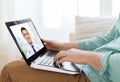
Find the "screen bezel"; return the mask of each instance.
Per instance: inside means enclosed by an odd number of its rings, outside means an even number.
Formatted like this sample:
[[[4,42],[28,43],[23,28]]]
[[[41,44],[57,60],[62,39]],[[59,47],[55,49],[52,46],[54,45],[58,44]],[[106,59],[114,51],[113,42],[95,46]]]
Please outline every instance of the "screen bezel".
[[[41,38],[36,28],[35,27],[35,26],[30,18],[26,19],[18,20],[14,21],[6,22],[5,23],[10,33],[18,48],[23,57],[28,65],[30,65],[32,61],[33,61],[38,57],[43,55],[47,50],[47,49],[44,44],[44,43]],[[21,49],[17,41],[17,40],[14,35],[11,29],[9,28],[12,26],[20,24],[27,23],[27,22],[31,22],[33,26],[33,28],[34,28],[36,32],[44,47],[41,49],[36,53],[27,59],[24,53]]]

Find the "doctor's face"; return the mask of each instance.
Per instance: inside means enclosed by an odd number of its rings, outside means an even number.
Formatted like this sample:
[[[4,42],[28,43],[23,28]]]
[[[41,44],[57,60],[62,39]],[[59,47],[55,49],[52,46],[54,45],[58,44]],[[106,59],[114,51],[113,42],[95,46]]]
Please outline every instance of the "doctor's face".
[[[26,30],[22,30],[23,37],[24,37],[26,41],[30,44],[32,44],[32,40],[30,35],[28,31]]]

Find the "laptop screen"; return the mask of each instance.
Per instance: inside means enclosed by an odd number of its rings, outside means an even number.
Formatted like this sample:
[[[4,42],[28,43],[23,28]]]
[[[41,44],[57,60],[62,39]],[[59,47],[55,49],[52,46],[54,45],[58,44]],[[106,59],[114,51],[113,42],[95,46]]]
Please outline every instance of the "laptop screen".
[[[24,54],[26,58],[27,59],[28,59],[34,55],[44,47],[44,45],[41,40],[37,32],[36,33],[36,29],[35,29],[33,24],[32,21],[30,21],[21,23],[14,22],[14,24],[9,26],[9,29],[12,33],[16,41],[17,45],[19,48]]]

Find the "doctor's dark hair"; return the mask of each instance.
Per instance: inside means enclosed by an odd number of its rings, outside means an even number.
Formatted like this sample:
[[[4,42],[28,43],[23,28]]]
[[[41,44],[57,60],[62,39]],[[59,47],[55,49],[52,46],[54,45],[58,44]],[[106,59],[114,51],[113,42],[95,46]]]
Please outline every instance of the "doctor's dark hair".
[[[28,30],[24,27],[21,27],[21,33],[23,30],[27,30],[26,31]]]

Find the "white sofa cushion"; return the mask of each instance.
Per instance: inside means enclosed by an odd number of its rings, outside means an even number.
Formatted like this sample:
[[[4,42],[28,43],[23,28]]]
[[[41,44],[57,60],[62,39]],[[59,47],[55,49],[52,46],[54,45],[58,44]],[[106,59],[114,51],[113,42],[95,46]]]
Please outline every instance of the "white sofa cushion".
[[[98,35],[103,33],[107,31],[107,28],[108,30],[111,26],[112,28],[112,26],[116,20],[116,18],[111,18],[113,17],[109,18],[95,17],[84,17],[76,16],[75,21],[75,32],[71,33],[70,34],[70,40],[76,40],[90,37]]]

